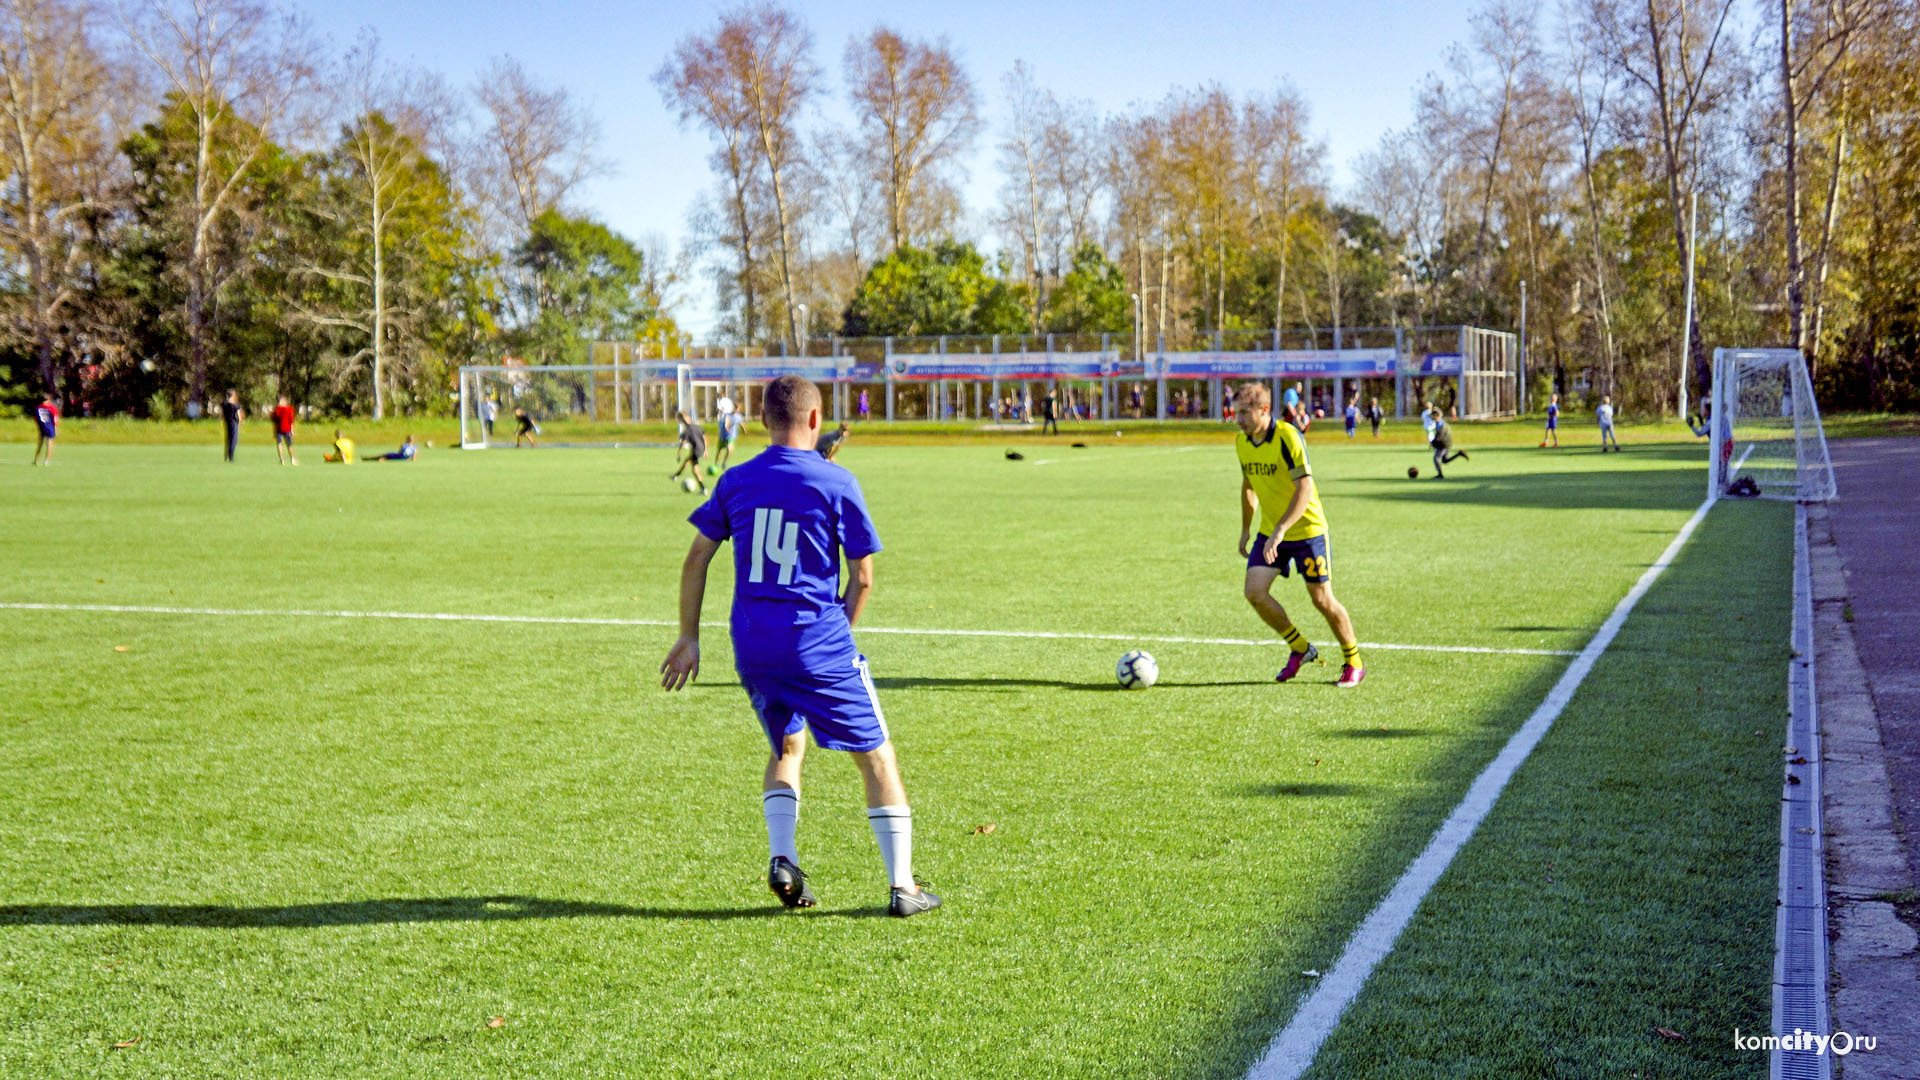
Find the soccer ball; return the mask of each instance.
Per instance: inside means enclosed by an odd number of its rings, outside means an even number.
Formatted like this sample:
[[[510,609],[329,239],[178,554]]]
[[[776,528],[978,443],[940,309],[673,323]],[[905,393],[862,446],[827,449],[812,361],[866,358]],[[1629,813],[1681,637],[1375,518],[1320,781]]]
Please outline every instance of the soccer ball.
[[[1122,687],[1128,689],[1143,689],[1151,687],[1157,681],[1158,671],[1156,660],[1149,654],[1139,650],[1128,651],[1121,657],[1116,667],[1117,680]]]
[[[1415,467],[1410,466],[1407,471],[1407,475],[1409,479],[1417,479],[1420,471]]]
[[[707,476],[712,477],[717,476],[717,468],[713,465],[707,465],[705,471]]]
[[[681,479],[680,486],[682,490],[688,493],[693,493],[699,490],[700,484],[696,478],[689,476]]]

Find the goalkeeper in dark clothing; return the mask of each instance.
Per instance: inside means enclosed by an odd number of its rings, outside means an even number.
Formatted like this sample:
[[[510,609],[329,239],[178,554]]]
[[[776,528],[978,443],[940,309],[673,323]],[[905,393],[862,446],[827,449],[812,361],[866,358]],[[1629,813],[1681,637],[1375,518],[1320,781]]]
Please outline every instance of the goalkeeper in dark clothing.
[[[1464,451],[1453,451],[1453,439],[1451,428],[1438,407],[1434,407],[1430,414],[1434,424],[1430,445],[1433,450],[1433,458],[1436,480],[1445,478],[1440,467],[1445,463],[1458,459],[1468,459],[1468,454]]]

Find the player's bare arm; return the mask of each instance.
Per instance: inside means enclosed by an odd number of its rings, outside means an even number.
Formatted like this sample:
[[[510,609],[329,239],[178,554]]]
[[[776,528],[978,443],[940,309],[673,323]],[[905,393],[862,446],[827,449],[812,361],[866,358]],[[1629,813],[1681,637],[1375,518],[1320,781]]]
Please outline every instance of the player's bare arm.
[[[869,555],[858,559],[847,561],[847,584],[841,600],[850,626],[856,624],[874,588],[874,575],[873,556]]]
[[[1264,546],[1263,555],[1266,562],[1271,563],[1277,558],[1280,543],[1287,532],[1301,518],[1314,496],[1315,487],[1311,476],[1304,476],[1295,483],[1293,493],[1286,510],[1274,527]]]
[[[663,688],[671,691],[680,689],[697,677],[699,666],[699,637],[701,612],[709,565],[721,543],[697,532],[682,568],[679,610],[679,636],[660,667]]]
[[[1239,544],[1239,554],[1243,557],[1248,555],[1253,534],[1252,529],[1259,508],[1258,497],[1243,473],[1241,492],[1241,507],[1242,527]]]

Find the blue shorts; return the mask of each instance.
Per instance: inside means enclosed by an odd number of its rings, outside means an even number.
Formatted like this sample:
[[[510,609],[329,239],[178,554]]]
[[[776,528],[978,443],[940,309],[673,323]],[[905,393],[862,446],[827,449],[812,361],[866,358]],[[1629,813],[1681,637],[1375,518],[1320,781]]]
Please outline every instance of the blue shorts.
[[[1276,562],[1270,564],[1265,561],[1263,552],[1268,536],[1258,535],[1249,551],[1247,568],[1277,568],[1282,577],[1290,576],[1290,569],[1297,565],[1303,580],[1312,583],[1326,583],[1331,577],[1326,534],[1297,541],[1283,541],[1279,543]]]
[[[1557,429],[1557,418],[1548,418],[1546,421],[1545,426],[1547,430],[1553,430]]]
[[[39,428],[41,438],[50,440],[56,438],[57,434],[57,426],[40,423]]]
[[[864,655],[842,674],[802,675],[738,672],[741,681],[777,757],[781,752],[784,739],[806,727],[811,733],[815,744],[824,749],[855,752],[871,752],[887,742],[889,737]]]

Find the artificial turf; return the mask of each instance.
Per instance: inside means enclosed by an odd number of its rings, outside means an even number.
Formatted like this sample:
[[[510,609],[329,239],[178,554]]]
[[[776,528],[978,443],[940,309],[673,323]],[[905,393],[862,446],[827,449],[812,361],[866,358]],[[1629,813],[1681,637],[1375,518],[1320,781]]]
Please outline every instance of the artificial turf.
[[[1565,657],[1371,649],[1359,691],[1334,691],[1335,666],[1275,687],[1276,648],[1153,642],[1163,682],[1142,694],[1112,684],[1122,641],[862,634],[916,808],[916,865],[949,906],[905,923],[883,918],[884,885],[849,761],[816,751],[802,806],[801,851],[823,907],[789,914],[766,893],[757,789],[765,746],[732,675],[725,630],[708,630],[702,681],[678,696],[656,686],[667,627],[0,609],[0,780],[0,1073],[11,1076],[697,1076],[1230,1077],[1240,1074],[1454,802],[1564,669]],[[429,452],[417,463],[277,468],[261,447],[225,467],[206,448],[74,445],[50,469],[0,468],[0,601],[235,609],[434,612],[670,621],[693,500],[667,483],[665,451]],[[1637,860],[1636,881],[1673,881],[1658,927],[1700,934],[1614,960],[1564,960],[1620,1002],[1693,991],[1706,955],[1749,980],[1723,1012],[1764,993],[1771,933],[1746,934],[1754,906],[1770,912],[1771,866],[1732,868],[1714,891],[1693,888],[1704,843],[1727,862],[1768,857],[1771,835],[1740,832],[1777,783],[1771,750],[1694,732],[1780,680],[1783,655],[1737,649],[1687,668],[1688,688],[1665,674],[1729,625],[1775,626],[1784,591],[1784,525],[1744,507],[1716,514],[1671,575],[1697,581],[1669,607],[1656,590],[1431,903],[1483,903],[1453,882],[1498,876],[1566,802],[1584,841],[1613,843]],[[849,447],[884,541],[870,627],[1266,638],[1239,596],[1237,473],[1225,438],[1195,435],[1189,445],[1063,447],[1008,462],[992,444]],[[1333,529],[1334,582],[1365,642],[1577,650],[1700,501],[1699,446],[1648,444],[1623,455],[1488,448],[1433,482],[1422,450],[1316,433],[1309,440]],[[1644,835],[1650,807],[1632,786],[1567,796],[1595,768],[1586,730],[1686,730],[1661,797],[1708,770],[1729,802],[1718,832],[1675,846]],[[1586,923],[1560,899],[1520,892],[1532,935],[1471,911],[1449,932],[1474,937],[1481,977],[1514,986],[1507,1006],[1581,1009],[1537,963],[1543,943],[1570,939],[1590,952],[1633,904]],[[1356,1008],[1354,1031],[1424,1015],[1473,984],[1465,972],[1401,968],[1397,953]],[[1621,1044],[1567,1021],[1569,1053],[1604,1062]],[[1279,591],[1313,640],[1328,636],[1290,580]],[[730,573],[717,566],[706,617],[724,620]]]

